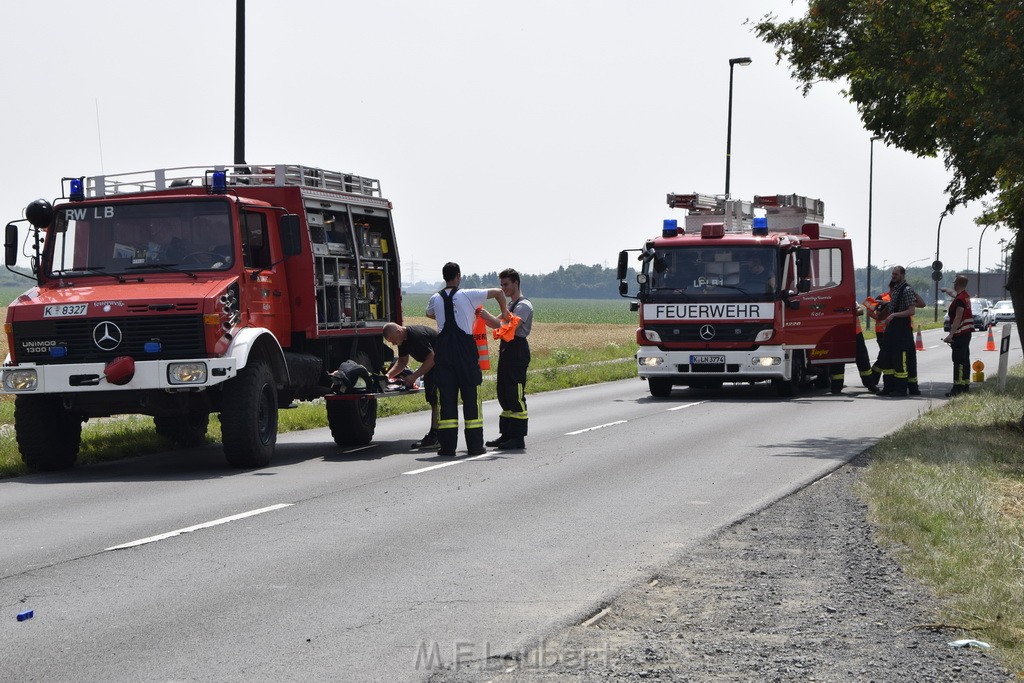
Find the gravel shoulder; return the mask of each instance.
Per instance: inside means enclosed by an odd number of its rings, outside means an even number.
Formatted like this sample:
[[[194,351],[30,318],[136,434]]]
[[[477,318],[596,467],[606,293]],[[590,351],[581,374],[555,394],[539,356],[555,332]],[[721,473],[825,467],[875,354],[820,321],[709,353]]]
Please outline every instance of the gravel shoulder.
[[[852,489],[868,458],[864,456],[687,551],[648,580],[621,593],[596,617],[548,635],[526,652],[463,663],[460,667],[436,672],[431,681],[485,681],[529,683],[551,681],[968,681],[980,683],[1015,680],[987,650],[949,647],[949,641],[972,637],[953,627],[936,627],[941,602],[929,590],[904,574],[891,552],[876,545],[865,505]]]

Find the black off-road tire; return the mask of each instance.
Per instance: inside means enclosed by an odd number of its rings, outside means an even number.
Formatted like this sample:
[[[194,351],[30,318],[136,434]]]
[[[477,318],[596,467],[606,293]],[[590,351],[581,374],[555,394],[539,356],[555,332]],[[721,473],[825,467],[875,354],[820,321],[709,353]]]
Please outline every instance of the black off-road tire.
[[[55,395],[23,396],[15,397],[14,415],[16,438],[23,462],[32,471],[57,471],[72,468],[76,463],[81,441],[82,418],[65,410],[60,397]]]
[[[276,443],[278,420],[277,392],[273,374],[267,363],[256,359],[240,371],[236,377],[225,383],[220,414],[223,448],[228,463],[234,468],[253,468],[266,466],[271,460]]]
[[[372,441],[375,429],[377,414],[377,399],[373,397],[362,397],[352,400],[326,400],[327,417],[332,436],[337,445],[344,447],[368,445]]]
[[[209,421],[209,415],[204,412],[194,412],[187,415],[173,416],[154,416],[155,433],[166,438],[181,447],[190,448],[200,446],[206,443],[206,437]]]
[[[672,392],[673,384],[671,379],[650,377],[648,380],[650,394],[654,397],[661,398],[666,398],[670,396]]]

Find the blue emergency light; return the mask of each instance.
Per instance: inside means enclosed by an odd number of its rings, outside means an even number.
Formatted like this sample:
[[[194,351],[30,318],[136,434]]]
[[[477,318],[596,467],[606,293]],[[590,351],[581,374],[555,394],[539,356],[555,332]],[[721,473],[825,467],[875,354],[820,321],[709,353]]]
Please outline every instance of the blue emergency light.
[[[226,183],[226,172],[222,171],[214,171],[211,175],[211,193],[218,194],[226,194],[227,190]]]
[[[662,236],[667,238],[670,237],[674,237],[678,235],[678,228],[677,219],[663,219],[663,231]]]
[[[767,217],[761,216],[753,217],[752,233],[756,236],[767,236],[768,232],[768,224]]]
[[[157,341],[149,341],[144,344],[144,352],[152,354],[161,352],[162,347],[161,342]]]
[[[70,178],[70,186],[69,199],[72,201],[81,201],[85,199],[84,186],[83,178]]]
[[[68,356],[68,351],[67,347],[63,346],[55,346],[50,348],[49,353],[52,358],[62,358]]]

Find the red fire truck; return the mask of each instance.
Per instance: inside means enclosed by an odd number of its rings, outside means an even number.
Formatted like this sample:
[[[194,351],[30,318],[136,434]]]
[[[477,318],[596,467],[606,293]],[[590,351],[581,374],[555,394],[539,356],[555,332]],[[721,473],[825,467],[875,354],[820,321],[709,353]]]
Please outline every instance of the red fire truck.
[[[674,219],[665,220],[661,237],[648,240],[642,249],[621,251],[618,263],[619,294],[635,299],[631,308],[640,311],[637,360],[639,377],[646,379],[652,396],[667,397],[675,386],[718,388],[725,382],[771,381],[779,394],[789,397],[816,378],[827,387],[830,375],[855,359],[856,298],[851,243],[841,229],[823,225],[823,201],[796,195],[755,196],[752,202],[702,194],[668,195],[669,207],[688,209],[683,227]],[[639,252],[638,291],[630,295],[626,279],[630,251]]]
[[[84,420],[127,413],[152,415],[157,432],[185,446],[204,442],[210,413],[219,413],[225,456],[233,467],[258,467],[269,463],[276,443],[278,410],[297,400],[324,398],[332,434],[338,445],[363,445],[372,439],[376,421],[376,397],[372,390],[337,394],[328,373],[351,359],[376,373],[393,355],[381,334],[387,321],[401,322],[400,270],[390,202],[382,196],[377,179],[297,165],[281,164],[162,169],[109,176],[64,178],[59,201],[36,200],[26,208],[27,233],[19,236],[17,221],[6,226],[5,259],[10,270],[20,255],[30,258],[33,286],[8,307],[6,325],[9,355],[0,371],[0,390],[15,396],[15,431],[23,460],[33,470],[70,468],[77,460]]]

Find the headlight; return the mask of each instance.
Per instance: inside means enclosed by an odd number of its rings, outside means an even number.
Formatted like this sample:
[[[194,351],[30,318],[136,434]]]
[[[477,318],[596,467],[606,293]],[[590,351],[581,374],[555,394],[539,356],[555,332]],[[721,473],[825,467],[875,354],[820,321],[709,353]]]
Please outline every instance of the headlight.
[[[664,359],[661,357],[653,357],[639,356],[638,359],[638,364],[644,366],[656,366],[664,364]]]
[[[774,334],[774,330],[772,328],[768,328],[761,331],[757,334],[754,340],[756,342],[764,342],[770,340]]]
[[[168,381],[172,384],[202,384],[206,382],[207,378],[207,367],[205,363],[197,362],[189,362],[187,363],[173,363],[168,365]]]
[[[11,392],[32,391],[36,389],[38,384],[38,377],[36,369],[23,369],[21,370],[8,370],[3,373],[3,385],[6,390]]]
[[[769,356],[765,357],[753,357],[751,360],[752,365],[766,367],[780,365],[782,361],[782,359],[778,357]]]
[[[644,336],[647,340],[647,341],[659,343],[662,341],[660,336],[657,332],[653,330],[645,329],[643,332]]]

